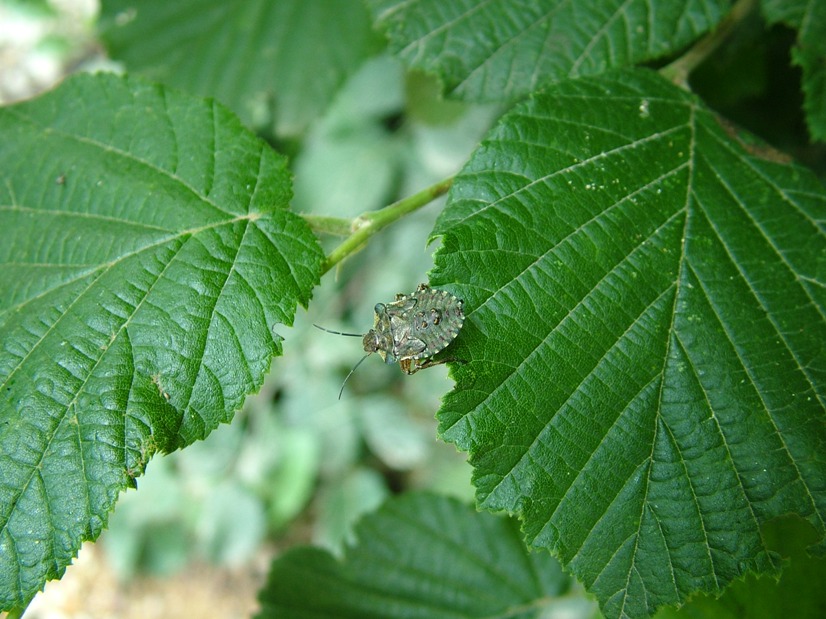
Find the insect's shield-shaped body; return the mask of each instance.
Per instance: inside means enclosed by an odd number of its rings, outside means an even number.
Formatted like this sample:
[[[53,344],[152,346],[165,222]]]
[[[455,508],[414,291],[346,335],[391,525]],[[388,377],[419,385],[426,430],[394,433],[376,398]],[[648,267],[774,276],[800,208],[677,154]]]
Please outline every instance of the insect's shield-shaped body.
[[[339,394],[340,399],[346,382],[360,364],[372,353],[376,352],[389,364],[398,362],[405,373],[412,374],[419,370],[448,361],[444,359],[436,361],[431,358],[446,348],[456,337],[464,322],[463,301],[444,290],[432,289],[426,284],[420,284],[412,294],[397,294],[394,302],[375,304],[374,326],[363,337],[363,346],[366,354],[353,368],[345,379]],[[334,331],[315,325],[319,329],[340,335],[362,337],[358,334]]]
[[[420,284],[413,294],[397,294],[395,302],[384,304],[380,303],[375,306],[374,327],[363,338],[364,350],[369,353],[378,352],[387,363],[399,362],[404,373],[412,374],[421,369],[441,363],[428,359],[445,348],[455,339],[464,322],[463,301],[444,290],[431,289],[427,284]]]

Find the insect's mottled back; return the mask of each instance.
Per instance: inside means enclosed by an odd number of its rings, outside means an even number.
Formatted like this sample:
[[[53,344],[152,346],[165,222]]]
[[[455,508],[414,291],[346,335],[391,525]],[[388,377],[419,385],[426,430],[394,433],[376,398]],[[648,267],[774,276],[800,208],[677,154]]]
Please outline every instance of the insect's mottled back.
[[[412,373],[433,363],[421,364],[414,361],[431,357],[447,347],[458,334],[464,320],[462,301],[444,290],[431,289],[427,284],[420,284],[414,293],[408,294],[398,294],[394,302],[375,305],[374,327],[364,337],[364,348],[366,352],[379,352],[387,364],[399,361],[405,372]]]
[[[434,361],[431,357],[445,349],[457,336],[464,322],[463,301],[446,291],[431,288],[422,282],[412,294],[397,294],[394,302],[375,304],[374,326],[363,337],[363,347],[367,354],[357,363],[346,377],[339,395],[340,399],[347,380],[355,370],[371,353],[378,352],[388,364],[398,362],[405,373],[412,374],[422,369],[443,363],[452,359],[443,359]],[[360,335],[334,331],[315,325],[320,329],[337,334],[357,337]]]

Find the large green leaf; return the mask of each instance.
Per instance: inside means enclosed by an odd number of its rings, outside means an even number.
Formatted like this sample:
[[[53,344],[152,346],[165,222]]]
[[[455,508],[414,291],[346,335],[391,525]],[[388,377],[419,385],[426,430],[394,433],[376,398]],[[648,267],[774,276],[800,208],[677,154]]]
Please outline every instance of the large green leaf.
[[[271,106],[275,108],[277,133],[284,135],[298,134],[324,110],[341,84],[377,46],[366,11],[360,0],[241,0],[230,2],[216,0],[104,0],[102,7],[102,35],[112,56],[123,61],[131,71],[141,71],[154,78],[198,94],[214,96],[232,108],[249,124],[259,124]]]
[[[291,323],[297,303],[307,304],[324,256],[304,221],[286,210],[291,191],[285,160],[248,132],[226,108],[131,79],[100,75],[75,77],[41,99],[0,110],[0,221],[5,239],[0,246],[0,592],[0,608],[23,604],[50,578],[59,576],[84,540],[97,537],[120,490],[132,484],[154,450],[170,451],[204,437],[218,424],[229,420],[246,395],[259,387],[280,345],[274,327]]]
[[[597,595],[607,616],[643,616],[661,605],[679,603],[698,590],[716,592],[747,571],[775,571],[779,560],[765,545],[760,527],[771,518],[793,511],[813,524],[822,544],[826,511],[826,321],[826,191],[807,170],[757,156],[767,150],[741,142],[693,97],[647,71],[626,71],[566,82],[516,108],[500,122],[455,181],[448,204],[434,232],[444,238],[431,281],[463,296],[467,318],[452,355],[467,362],[453,368],[457,385],[438,414],[442,436],[470,453],[480,506],[521,514],[529,542],[555,552]]]
[[[762,529],[768,544],[784,556],[785,565],[780,579],[764,576],[759,578],[752,575],[737,581],[721,596],[699,595],[694,597],[680,609],[667,608],[657,614],[655,619],[776,619],[782,617],[794,617],[800,619],[819,619],[826,616],[826,589],[822,586],[826,579],[826,557],[812,557],[805,551],[805,546],[813,541],[811,527],[794,517],[774,520]]]
[[[368,0],[375,20],[387,31],[392,49],[410,65],[440,76],[448,90],[465,99],[476,101],[512,100],[565,77],[599,73],[611,67],[623,67],[674,53],[711,28],[722,18],[730,3],[723,0],[597,0],[588,3],[554,0]]]
[[[811,136],[821,141],[826,140],[826,3],[819,0],[763,0],[762,5],[763,12],[770,23],[783,23],[798,30],[797,44],[793,52],[793,60],[803,71],[803,90],[805,94],[804,108]]]
[[[262,609],[258,617],[300,618],[377,619],[409,618],[446,619],[504,617],[519,619],[542,616],[569,590],[571,582],[548,552],[526,552],[516,522],[480,513],[454,500],[425,494],[411,493],[388,501],[376,513],[364,518],[355,529],[356,540],[340,562],[321,549],[299,548],[289,551],[274,562],[266,585],[260,595]]]

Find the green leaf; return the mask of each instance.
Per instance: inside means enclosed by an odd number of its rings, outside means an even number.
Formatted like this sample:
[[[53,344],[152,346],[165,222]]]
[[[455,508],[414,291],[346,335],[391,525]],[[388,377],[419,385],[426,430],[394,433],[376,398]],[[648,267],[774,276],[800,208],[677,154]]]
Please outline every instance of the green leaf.
[[[802,68],[803,74],[804,108],[810,133],[813,138],[822,141],[826,140],[826,3],[815,0],[764,0],[761,6],[769,23],[783,23],[798,30],[797,44],[792,53],[793,62]]]
[[[25,604],[47,579],[59,577],[84,539],[96,539],[120,490],[132,485],[153,452],[175,450],[205,436],[220,423],[229,421],[248,393],[257,390],[281,346],[273,328],[291,323],[297,303],[307,304],[324,256],[304,221],[286,209],[291,193],[286,160],[246,130],[226,108],[135,80],[103,74],[73,78],[40,99],[0,110],[0,220],[5,240],[0,246],[0,546],[0,607]]]
[[[599,73],[611,67],[621,67],[662,57],[677,51],[714,26],[730,7],[724,0],[690,0],[686,3],[667,0],[602,0],[586,3],[557,0],[522,1],[504,0],[367,0],[375,20],[387,32],[392,50],[411,66],[440,76],[449,92],[470,101],[498,101],[518,99],[539,88],[568,77]]]
[[[760,579],[752,575],[736,582],[719,598],[708,595],[695,596],[680,610],[667,609],[657,614],[656,619],[739,619],[745,617],[752,619],[775,619],[779,617],[789,617],[818,619],[826,616],[826,591],[821,584],[826,581],[826,558],[809,556],[804,547],[813,541],[812,527],[796,518],[790,517],[772,521],[765,526],[763,532],[768,544],[782,554],[786,563],[780,580],[765,576]]]
[[[262,608],[258,619],[295,617],[378,618],[426,617],[430,619],[449,618],[509,617],[518,618],[538,617],[541,611],[554,607],[552,598],[566,594],[572,582],[546,552],[528,553],[523,545],[516,522],[481,513],[452,499],[417,493],[410,493],[388,501],[375,513],[364,518],[356,528],[357,541],[346,549],[344,558],[339,562],[325,551],[308,547],[292,549],[273,562],[267,584],[260,594]]]
[[[795,512],[815,526],[822,547],[826,512],[826,407],[826,321],[826,191],[806,169],[758,157],[766,149],[741,142],[693,97],[647,71],[625,71],[558,84],[553,90],[518,106],[491,132],[454,183],[447,206],[434,231],[444,238],[431,282],[462,296],[467,318],[452,355],[466,362],[453,368],[457,385],[438,414],[442,436],[470,453],[480,506],[520,514],[529,543],[553,550],[599,599],[607,617],[646,616],[662,605],[684,602],[694,591],[717,592],[747,571],[774,572],[779,563],[761,535],[761,525],[775,516]]]
[[[128,68],[197,94],[215,97],[232,108],[247,124],[260,126],[274,106],[277,134],[297,135],[324,110],[341,84],[378,45],[366,11],[359,0],[247,0],[232,2],[221,0],[104,0],[102,7],[102,35],[113,58],[124,61]]]

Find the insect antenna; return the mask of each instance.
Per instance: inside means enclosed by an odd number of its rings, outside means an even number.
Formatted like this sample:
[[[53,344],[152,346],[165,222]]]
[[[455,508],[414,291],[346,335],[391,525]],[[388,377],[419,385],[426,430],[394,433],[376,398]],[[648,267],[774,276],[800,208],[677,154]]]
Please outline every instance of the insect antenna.
[[[363,356],[351,370],[345,378],[342,384],[338,397],[339,401],[341,399],[343,392],[346,383],[350,377],[367,357],[368,357],[373,353],[368,353]]]
[[[323,327],[313,323],[313,326],[321,330],[329,333],[341,335],[345,336],[358,337],[363,337],[365,334],[348,333],[332,330]]]
[[[368,353],[362,357],[351,370],[345,378],[342,384],[338,397],[339,401],[341,399],[346,382],[359,366],[371,353]],[[313,323],[313,326],[325,332],[346,336],[357,337],[364,337],[364,334],[349,333],[332,330],[325,328]]]

